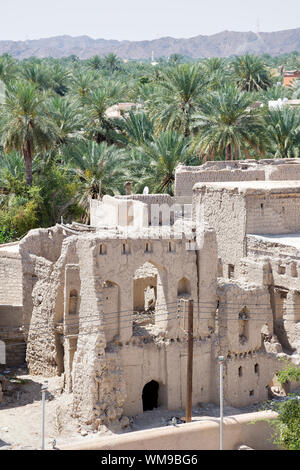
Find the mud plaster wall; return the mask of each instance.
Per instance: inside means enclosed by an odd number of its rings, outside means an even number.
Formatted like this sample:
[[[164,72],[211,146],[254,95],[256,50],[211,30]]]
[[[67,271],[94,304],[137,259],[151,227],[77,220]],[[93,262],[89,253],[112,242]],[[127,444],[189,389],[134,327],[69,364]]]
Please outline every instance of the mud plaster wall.
[[[143,412],[142,394],[144,385],[153,380],[157,381],[159,385],[158,396],[158,406],[162,406],[170,410],[174,410],[185,407],[186,389],[186,367],[187,361],[186,342],[175,339],[171,341],[149,344],[139,343],[137,338],[137,345],[131,344],[122,348],[120,354],[126,387],[126,399],[124,405],[124,414],[130,416]],[[211,396],[210,383],[211,345],[211,340],[203,340],[194,343],[193,375],[193,404],[196,405],[200,402],[208,402]]]
[[[268,399],[268,391],[275,372],[278,370],[278,360],[274,354],[267,354],[264,352],[255,352],[248,355],[235,356],[227,359],[224,369],[224,398],[226,403],[232,406],[239,407],[246,406],[250,404],[259,403]]]
[[[187,196],[192,198],[193,192],[193,187],[196,183],[205,182],[217,182],[238,181],[242,181],[265,180],[265,174],[264,170],[255,169],[247,170],[229,170],[225,169],[217,170],[195,170],[190,167],[192,169],[184,170],[178,170],[175,174],[175,196],[180,197]]]
[[[235,191],[213,190],[213,191],[205,187],[194,189],[193,200],[193,218],[198,227],[211,227],[215,230],[218,249],[218,256],[225,265],[231,264],[235,265],[245,254],[246,206],[243,196]]]
[[[300,159],[283,159],[273,160],[248,160],[232,161],[208,162],[200,166],[191,167],[179,165],[175,172],[175,196],[180,197],[192,197],[193,188],[194,184],[202,182],[215,182],[238,181],[281,180],[300,180]]]
[[[11,305],[22,305],[23,303],[22,269],[21,258],[19,254],[14,254],[7,252],[0,251],[0,304]]]
[[[266,400],[268,396],[268,388],[275,373],[278,369],[278,360],[275,353],[266,351],[261,331],[266,328],[270,335],[273,336],[273,317],[271,308],[269,290],[265,287],[235,283],[230,284],[220,280],[217,291],[220,302],[220,306],[218,314],[219,332],[219,350],[215,349],[216,357],[221,350],[226,359],[224,374],[224,394],[226,402],[233,406],[241,406]],[[240,341],[239,316],[240,312],[247,312],[248,324],[246,338]],[[217,370],[214,376],[216,380],[214,390],[219,390]]]
[[[33,309],[42,303],[45,293],[50,286],[48,285],[49,277],[56,262],[61,254],[63,240],[69,236],[61,227],[56,226],[48,229],[36,229],[29,232],[19,244],[19,248],[21,259],[23,294],[22,302],[23,306],[23,318],[25,333],[27,335]]]
[[[246,196],[247,223],[246,228],[246,233],[269,234],[279,234],[296,232],[300,230],[300,198],[299,194],[286,194],[276,194],[261,196],[260,195]]]
[[[145,245],[148,239],[134,238],[123,240],[117,237],[108,239],[103,236],[78,237],[77,244],[81,282],[78,343],[73,363],[74,414],[84,421],[96,424],[118,419],[126,408],[127,414],[136,414],[142,410],[141,396],[143,387],[148,381],[157,380],[160,385],[160,399],[162,404],[174,409],[182,406],[185,400],[185,385],[180,382],[186,373],[186,351],[185,333],[179,327],[176,308],[178,283],[184,277],[190,280],[192,298],[197,299],[198,290],[196,252],[186,250],[186,240],[174,240],[173,250],[169,252],[169,240],[152,240],[152,253],[145,252]],[[158,328],[155,340],[148,335],[147,340],[134,336],[132,327],[133,291],[135,272],[146,262],[152,263],[158,271],[157,303],[168,308],[159,311],[156,323]],[[210,340],[199,338],[195,346],[195,400],[207,400],[210,393]],[[104,297],[109,283],[119,287],[119,334],[113,336],[106,326],[110,312],[106,312]],[[203,248],[200,254],[205,252],[205,247],[216,248],[214,240],[208,232],[208,237],[203,239]],[[203,333],[199,331],[199,313],[196,308],[194,312],[195,337]],[[216,279],[210,279],[210,271],[206,275],[203,286],[211,287]],[[101,254],[100,247],[103,242],[106,246],[105,255]],[[126,252],[122,255],[124,242],[126,246]],[[205,324],[207,324],[207,312],[205,312]],[[208,360],[202,361],[205,354]]]

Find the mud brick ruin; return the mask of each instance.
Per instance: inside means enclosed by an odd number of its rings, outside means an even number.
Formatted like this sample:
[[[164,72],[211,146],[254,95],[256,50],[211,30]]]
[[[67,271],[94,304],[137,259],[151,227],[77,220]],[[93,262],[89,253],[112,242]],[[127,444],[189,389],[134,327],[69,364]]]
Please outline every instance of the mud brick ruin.
[[[176,173],[175,196],[150,194],[113,197],[105,196],[102,201],[91,200],[91,225],[59,224],[51,228],[31,230],[20,242],[0,246],[0,340],[6,344],[6,365],[18,365],[26,361],[30,373],[46,376],[64,375],[65,393],[73,393],[73,413],[82,423],[89,424],[94,428],[160,405],[172,410],[185,407],[187,348],[186,322],[187,316],[186,299],[193,299],[194,319],[193,403],[218,402],[218,355],[225,356],[224,391],[226,404],[238,407],[266,400],[276,371],[282,367],[281,356],[299,362],[300,346],[300,159],[226,162],[211,162],[199,167],[178,167]]]

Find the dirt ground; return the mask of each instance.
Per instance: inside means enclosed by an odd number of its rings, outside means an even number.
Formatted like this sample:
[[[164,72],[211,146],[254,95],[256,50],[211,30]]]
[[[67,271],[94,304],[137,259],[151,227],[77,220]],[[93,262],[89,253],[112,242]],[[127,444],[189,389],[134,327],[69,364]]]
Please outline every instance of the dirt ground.
[[[14,370],[10,368],[10,373],[5,372],[5,377],[10,378],[8,389],[4,394],[3,400],[0,404],[0,450],[26,450],[41,449],[42,423],[42,405],[41,386],[47,379],[48,383],[48,389],[46,397],[45,434],[45,449],[58,448],[63,445],[78,442],[96,437],[135,431],[174,424],[175,422],[180,423],[179,419],[185,415],[184,410],[170,411],[160,408],[145,412],[134,417],[129,417],[129,425],[124,428],[118,422],[109,429],[102,425],[100,431],[95,432],[81,427],[75,418],[71,417],[72,394],[63,393],[63,377],[46,378],[39,376],[29,376],[25,370],[21,369]],[[199,404],[193,411],[193,420],[199,420],[219,416],[219,407],[213,404]],[[224,415],[230,415],[252,412],[260,409],[261,405],[253,405],[240,409],[225,406]]]

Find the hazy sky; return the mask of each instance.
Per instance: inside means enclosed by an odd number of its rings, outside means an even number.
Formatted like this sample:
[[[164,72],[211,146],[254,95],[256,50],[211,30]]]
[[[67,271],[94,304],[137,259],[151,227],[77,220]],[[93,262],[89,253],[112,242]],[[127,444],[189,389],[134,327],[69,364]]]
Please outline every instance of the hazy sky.
[[[94,38],[139,40],[148,39],[154,39],[165,36],[180,37],[190,37],[202,34],[208,35],[225,30],[244,31],[257,30],[258,20],[260,31],[274,31],[300,27],[300,0],[137,0],[0,0],[0,40],[17,40],[34,39],[67,34],[72,36],[87,35]]]

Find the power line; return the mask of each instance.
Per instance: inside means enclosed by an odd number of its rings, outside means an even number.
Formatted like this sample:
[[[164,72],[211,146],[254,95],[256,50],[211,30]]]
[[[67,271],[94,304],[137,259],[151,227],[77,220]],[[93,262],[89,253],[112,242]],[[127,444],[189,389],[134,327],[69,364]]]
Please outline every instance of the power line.
[[[257,304],[241,303],[232,303],[220,304],[217,307],[217,303],[207,302],[203,302],[199,301],[201,302],[196,303],[196,312],[199,314],[208,313],[212,313],[209,311],[201,309],[201,305],[206,306],[206,309],[211,305],[220,313],[220,311],[224,310],[230,306],[238,306],[239,308],[243,305],[247,308],[248,306],[255,305],[255,312],[249,312],[248,315],[268,314],[272,313],[272,309],[271,305],[267,304],[262,304],[258,307]],[[89,319],[95,317],[104,319],[110,317],[112,319],[115,314],[115,318],[117,318],[123,313],[129,313],[129,315],[122,315],[122,318],[130,317],[138,311],[131,309],[126,309],[128,310],[123,310],[111,312],[102,312],[98,314],[88,316],[84,317]],[[154,311],[163,311],[164,309],[176,311],[176,307],[181,308],[180,300],[175,302],[170,302],[156,306]],[[300,313],[300,306],[295,308],[293,303],[289,304],[284,303],[284,309],[292,307],[294,313]],[[0,327],[1,328],[12,328],[19,329],[19,327],[12,327],[8,325],[4,325]],[[47,320],[44,319],[39,322],[39,326],[45,323],[49,324]],[[29,326],[33,323],[32,322],[22,323],[22,327]],[[73,318],[71,319],[65,318],[65,323],[74,320]],[[51,320],[53,323],[62,324],[59,321]],[[166,308],[170,305],[174,305],[169,309]],[[235,315],[233,312],[228,315]],[[78,321],[83,321],[81,316],[81,319]],[[173,313],[171,312],[165,312],[168,313]]]

